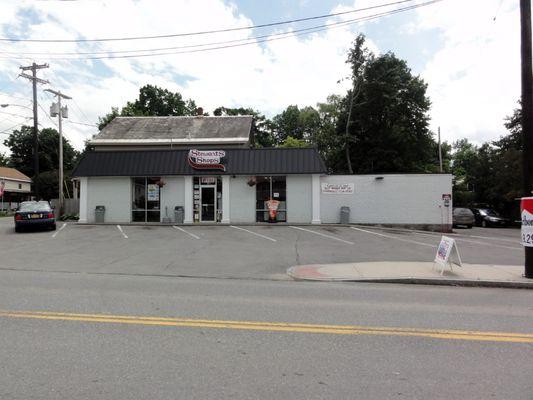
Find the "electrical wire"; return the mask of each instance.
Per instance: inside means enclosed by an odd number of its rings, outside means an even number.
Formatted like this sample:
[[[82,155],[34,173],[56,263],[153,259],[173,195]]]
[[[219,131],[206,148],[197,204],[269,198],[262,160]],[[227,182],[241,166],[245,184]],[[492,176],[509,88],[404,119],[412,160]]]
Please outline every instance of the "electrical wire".
[[[356,19],[318,26],[318,27],[307,28],[296,31],[282,33],[267,36],[267,38],[262,40],[256,40],[256,38],[242,39],[238,40],[248,42],[229,45],[225,45],[207,48],[184,51],[158,52],[145,54],[117,55],[108,54],[104,56],[78,57],[51,57],[50,60],[84,60],[107,59],[137,58],[144,57],[148,57],[165,55],[186,54],[217,50],[239,47],[274,41],[293,37],[297,37],[325,30],[370,20],[403,12],[426,6],[440,2],[445,0],[432,0],[426,2],[373,15],[365,17],[361,17]],[[0,59],[5,58],[17,59],[20,57],[0,57]],[[277,35],[285,35],[282,37],[271,37]],[[204,44],[195,46],[207,46]],[[228,41],[223,43],[228,43],[233,41]],[[108,53],[114,53],[110,51]]]
[[[230,32],[276,26],[312,20],[328,18],[353,13],[375,9],[395,5],[412,2],[416,0],[400,0],[398,1],[372,6],[346,11],[295,19],[255,25],[251,25],[242,27],[230,28],[202,31],[160,35],[131,37],[109,38],[87,39],[31,39],[9,38],[0,38],[0,41],[15,42],[30,42],[53,43],[69,43],[92,42],[120,41],[137,40],[157,39],[190,36],[204,35],[208,34]]]

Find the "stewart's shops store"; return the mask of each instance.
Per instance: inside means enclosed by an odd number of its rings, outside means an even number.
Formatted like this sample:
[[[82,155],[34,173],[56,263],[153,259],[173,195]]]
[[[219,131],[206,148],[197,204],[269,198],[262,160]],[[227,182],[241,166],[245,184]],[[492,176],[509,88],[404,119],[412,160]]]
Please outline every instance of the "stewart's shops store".
[[[87,152],[73,171],[73,178],[79,181],[80,195],[79,223],[105,223],[242,224],[271,222],[298,224],[340,223],[341,207],[350,207],[350,214],[342,222],[366,224],[402,225],[434,230],[451,230],[451,197],[452,180],[450,174],[327,175],[325,166],[316,148],[253,148],[252,116],[227,116],[215,117],[199,116],[194,117],[117,117],[89,142],[94,151]]]
[[[180,223],[180,216],[174,212],[180,207],[184,223],[241,223],[272,222],[319,223],[320,174],[325,174],[325,166],[315,148],[273,149],[256,149],[250,147],[252,116],[209,117],[117,117],[89,142],[94,150],[85,154],[73,172],[74,177],[80,181],[80,222],[97,222],[97,206],[105,206],[104,223],[158,223],[163,222]]]

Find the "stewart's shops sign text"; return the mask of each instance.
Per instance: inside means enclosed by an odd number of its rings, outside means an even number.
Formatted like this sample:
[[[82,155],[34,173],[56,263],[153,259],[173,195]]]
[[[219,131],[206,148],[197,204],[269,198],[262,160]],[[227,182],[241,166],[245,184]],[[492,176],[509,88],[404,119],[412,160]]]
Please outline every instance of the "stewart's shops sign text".
[[[203,170],[214,169],[225,171],[226,169],[224,164],[222,164],[222,158],[225,157],[225,151],[221,150],[201,150],[191,149],[188,154],[188,162],[191,167],[195,169]]]
[[[521,228],[522,246],[533,247],[533,197],[523,197],[521,200]]]

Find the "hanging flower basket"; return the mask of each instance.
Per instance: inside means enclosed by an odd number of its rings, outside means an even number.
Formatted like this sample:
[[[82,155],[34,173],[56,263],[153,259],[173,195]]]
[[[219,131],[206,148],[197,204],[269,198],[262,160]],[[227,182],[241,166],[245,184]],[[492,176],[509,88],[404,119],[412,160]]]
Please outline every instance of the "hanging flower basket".
[[[160,180],[156,182],[156,185],[160,188],[164,187],[166,184],[167,183],[163,180]]]

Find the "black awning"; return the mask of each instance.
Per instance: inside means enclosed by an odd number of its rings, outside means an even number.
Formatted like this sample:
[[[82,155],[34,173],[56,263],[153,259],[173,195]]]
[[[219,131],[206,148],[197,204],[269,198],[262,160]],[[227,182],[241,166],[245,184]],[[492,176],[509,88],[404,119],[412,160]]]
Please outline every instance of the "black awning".
[[[86,153],[81,159],[73,171],[72,177],[111,176],[159,176],[182,175],[269,175],[302,174],[319,174],[327,172],[325,166],[316,148],[263,148],[261,149],[224,149],[225,155],[221,161],[225,167],[225,171],[214,169],[195,169],[190,166],[188,160],[189,150],[155,150],[133,151],[94,151]]]

